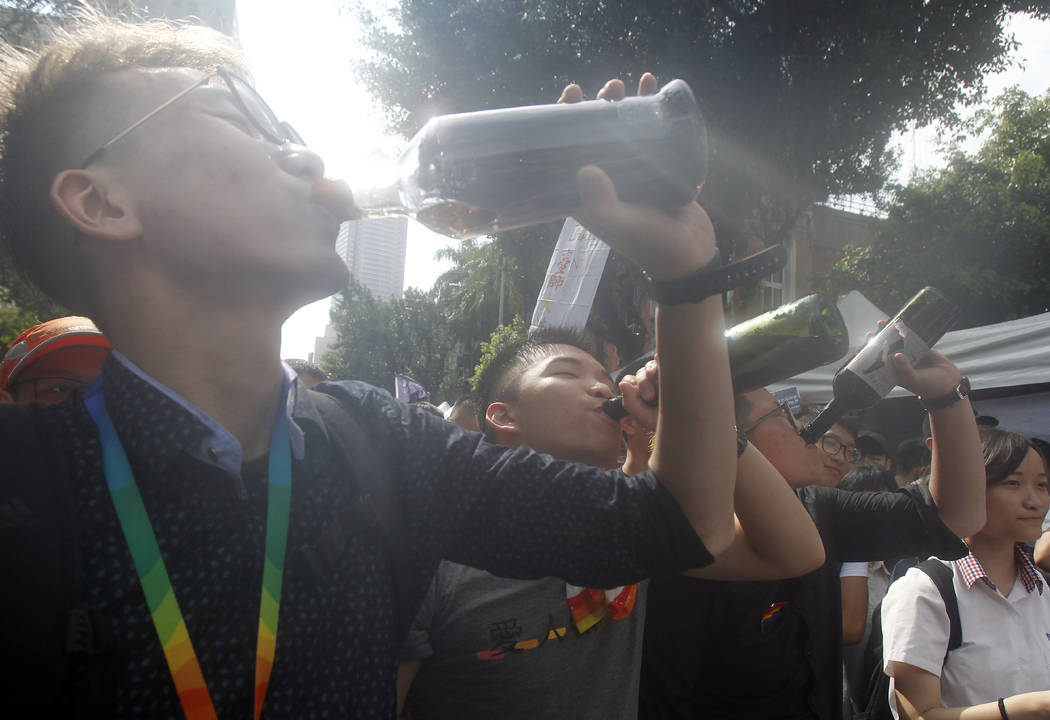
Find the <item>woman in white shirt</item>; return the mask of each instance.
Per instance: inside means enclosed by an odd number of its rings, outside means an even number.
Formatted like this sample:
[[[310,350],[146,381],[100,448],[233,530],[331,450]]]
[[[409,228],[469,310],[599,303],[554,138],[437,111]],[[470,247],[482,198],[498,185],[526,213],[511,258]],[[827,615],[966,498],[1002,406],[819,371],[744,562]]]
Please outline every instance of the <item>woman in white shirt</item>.
[[[981,531],[966,540],[971,553],[961,560],[945,563],[953,570],[953,582],[958,601],[962,644],[945,658],[949,635],[949,619],[940,593],[928,575],[914,568],[890,587],[882,606],[885,670],[891,676],[890,703],[897,717],[936,720],[1019,720],[1050,717],[1050,592],[1021,543],[1036,541],[1050,503],[1046,465],[1026,437],[995,428],[981,429],[985,460],[987,521]]]

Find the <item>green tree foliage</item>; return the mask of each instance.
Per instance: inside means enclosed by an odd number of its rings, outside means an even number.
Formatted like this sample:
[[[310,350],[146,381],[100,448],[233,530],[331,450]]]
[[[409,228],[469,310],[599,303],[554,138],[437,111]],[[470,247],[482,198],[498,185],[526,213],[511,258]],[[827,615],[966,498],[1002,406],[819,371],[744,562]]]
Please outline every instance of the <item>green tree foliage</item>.
[[[440,0],[426,3],[398,0],[390,18],[365,17],[373,59],[363,66],[365,81],[386,106],[392,128],[410,136],[434,114],[553,101],[567,82],[577,82],[592,93],[609,77],[635,78],[646,68],[664,80],[679,76],[693,85],[708,122],[711,146],[710,173],[702,197],[726,241],[745,219],[772,241],[784,236],[804,208],[826,197],[879,190],[894,166],[886,148],[891,132],[912,123],[952,117],[956,104],[980,98],[983,74],[1001,68],[1014,40],[1003,31],[1005,12],[1020,11],[1048,17],[1050,3],[899,0],[877,3],[860,0],[769,2],[758,0],[711,0],[704,2],[629,0]]]
[[[470,379],[470,390],[476,393],[482,374],[498,353],[511,344],[525,338],[528,331],[528,327],[520,315],[516,315],[509,324],[501,325],[494,330],[488,340],[481,343],[481,355]]]
[[[438,398],[449,397],[457,384],[447,371],[450,343],[447,320],[438,309],[433,291],[426,293],[410,288],[401,299],[379,300],[355,280],[351,280],[349,287],[335,299],[331,313],[331,321],[339,336],[336,348],[322,359],[323,366],[334,378],[361,380],[393,391],[394,376],[399,373],[410,375]]]
[[[856,287],[889,312],[926,284],[945,290],[963,308],[962,325],[975,326],[1046,312],[1050,306],[1050,92],[1034,98],[1013,88],[997,98],[990,109],[979,112],[966,129],[987,137],[979,151],[970,155],[955,147],[945,168],[927,174],[896,190],[872,247],[849,247],[842,261],[817,281],[820,288],[837,294]]]
[[[1007,11],[1050,16],[1050,2],[992,2],[900,0],[877,4],[858,0],[779,2],[752,0],[679,1],[607,0],[397,0],[389,15],[377,16],[354,0],[363,18],[372,58],[361,65],[364,80],[383,103],[392,129],[408,137],[436,114],[554,101],[568,82],[578,82],[591,94],[610,76],[634,80],[646,68],[664,81],[680,76],[693,86],[709,127],[710,172],[701,199],[715,221],[724,258],[741,255],[751,234],[769,243],[781,240],[808,206],[827,197],[880,190],[896,163],[886,149],[892,130],[937,119],[954,121],[954,107],[981,98],[983,74],[1002,68],[1014,41],[1002,29]],[[519,313],[528,319],[557,230],[542,228],[501,235],[497,245],[482,251],[475,245],[462,250],[470,263],[447,273],[439,304],[455,301],[450,313],[466,347],[476,346],[496,324],[498,250],[514,268],[503,317]],[[597,328],[631,358],[644,340],[637,310],[638,276],[633,268],[614,256],[599,289],[591,316]]]

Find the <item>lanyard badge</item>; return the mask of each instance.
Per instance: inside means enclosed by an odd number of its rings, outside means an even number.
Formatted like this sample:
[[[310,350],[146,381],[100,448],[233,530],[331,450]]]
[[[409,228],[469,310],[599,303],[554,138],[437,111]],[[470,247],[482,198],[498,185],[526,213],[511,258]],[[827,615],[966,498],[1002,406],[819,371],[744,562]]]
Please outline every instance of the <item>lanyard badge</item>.
[[[179,698],[187,720],[213,720],[217,716],[161,554],[154,532],[125,452],[106,410],[100,383],[93,386],[84,397],[87,408],[99,431],[106,481],[146,599]],[[284,402],[279,405],[271,436],[269,460],[266,537],[254,682],[254,719],[259,719],[274,661],[288,529],[291,492],[291,455]]]

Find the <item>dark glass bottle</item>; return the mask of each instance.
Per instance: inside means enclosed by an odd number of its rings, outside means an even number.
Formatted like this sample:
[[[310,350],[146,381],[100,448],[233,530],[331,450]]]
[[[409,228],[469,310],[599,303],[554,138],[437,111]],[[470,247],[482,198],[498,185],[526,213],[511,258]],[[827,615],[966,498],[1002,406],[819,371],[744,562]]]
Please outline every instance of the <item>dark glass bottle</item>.
[[[836,305],[825,295],[813,294],[738,324],[725,331],[734,392],[739,394],[762,387],[840,359],[849,349],[848,331]],[[606,402],[605,411],[617,420],[626,415],[622,407],[622,396]]]
[[[812,445],[845,413],[870,407],[888,394],[899,382],[891,360],[897,352],[904,353],[913,364],[918,362],[929,350],[957,321],[960,311],[942,292],[932,287],[926,287],[917,294],[844,366],[836,374],[833,381],[833,399],[802,432],[803,438]]]
[[[376,187],[352,189],[357,216],[409,215],[436,232],[460,239],[565,218],[580,208],[575,175],[582,166],[599,165],[612,179],[622,200],[670,208],[679,207],[694,199],[706,175],[706,129],[690,87],[681,80],[672,80],[655,95],[631,97],[616,102],[596,101],[511,108],[435,117],[421,129],[398,160],[395,181]]]

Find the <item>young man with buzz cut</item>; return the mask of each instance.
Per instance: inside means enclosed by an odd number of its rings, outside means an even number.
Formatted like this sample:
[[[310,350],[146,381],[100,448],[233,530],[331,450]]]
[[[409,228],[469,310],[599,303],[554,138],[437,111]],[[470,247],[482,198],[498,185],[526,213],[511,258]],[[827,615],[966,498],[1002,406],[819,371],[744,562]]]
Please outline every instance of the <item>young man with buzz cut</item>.
[[[5,50],[0,61],[0,232],[18,268],[56,300],[95,321],[115,346],[97,381],[65,402],[47,408],[0,406],[0,449],[9,469],[48,467],[29,484],[7,471],[0,482],[0,505],[20,513],[0,526],[0,561],[9,585],[0,602],[7,707],[12,714],[112,717],[392,717],[398,654],[404,635],[442,557],[513,578],[557,576],[573,583],[606,587],[635,583],[657,570],[704,566],[734,541],[733,501],[737,459],[721,297],[697,292],[658,312],[661,402],[651,476],[644,482],[522,449],[507,450],[360,383],[331,383],[309,392],[279,360],[281,325],[297,308],[344,288],[349,274],[334,249],[339,222],[353,212],[324,176],[324,164],[254,91],[232,41],[202,28],[109,22],[90,15],[56,32],[38,53]],[[579,171],[580,221],[661,283],[714,288],[716,247],[710,220],[696,202],[671,212],[621,202],[603,171],[591,166]],[[624,83],[610,80],[600,96],[622,99]],[[646,73],[639,90],[655,93],[656,79]],[[570,85],[562,100],[582,100],[582,90]]]
[[[399,693],[413,720],[496,717],[510,720],[555,717],[602,720],[637,717],[638,685],[649,580],[611,589],[594,579],[581,588],[554,577],[508,578],[446,560],[439,567],[402,652]],[[654,360],[617,386],[599,361],[583,349],[579,335],[563,329],[543,329],[501,351],[483,371],[478,387],[479,421],[489,439],[512,448],[532,448],[559,459],[580,461],[608,469],[624,465],[623,435],[627,422],[651,427],[656,421],[656,409],[632,403],[636,413],[617,423],[602,410],[602,404],[620,390],[628,401],[654,398]],[[723,579],[765,579],[790,577],[815,569],[824,559],[816,529],[781,478],[755,449],[744,445],[739,462],[734,501],[738,518],[732,544],[709,567],[688,571],[692,576]],[[639,473],[625,481],[630,485],[653,483],[642,456]],[[554,510],[553,523],[573,525],[569,506]],[[618,531],[623,538],[646,535],[646,528],[622,524]],[[541,491],[523,476],[519,491],[521,499]],[[654,578],[674,573],[676,569],[664,563],[651,565]],[[675,398],[660,394],[659,403],[675,402]]]

